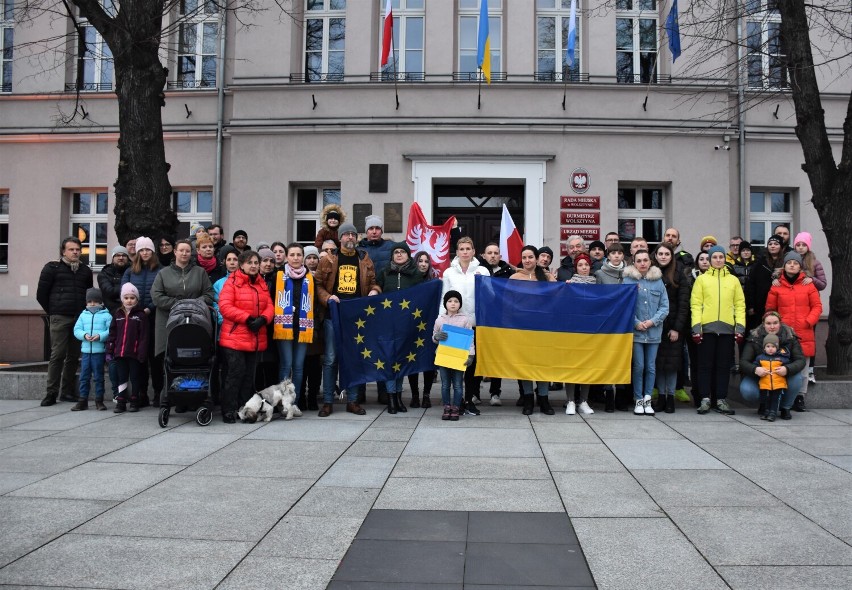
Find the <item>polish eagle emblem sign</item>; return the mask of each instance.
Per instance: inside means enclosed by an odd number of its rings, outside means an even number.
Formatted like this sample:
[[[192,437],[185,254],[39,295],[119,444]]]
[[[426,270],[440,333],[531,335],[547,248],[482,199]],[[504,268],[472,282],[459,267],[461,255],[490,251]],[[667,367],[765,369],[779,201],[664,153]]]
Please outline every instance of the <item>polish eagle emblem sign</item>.
[[[406,240],[413,257],[417,252],[424,251],[430,255],[433,277],[440,278],[445,270],[450,266],[451,259],[450,252],[450,234],[456,218],[451,217],[442,225],[435,226],[429,225],[419,204],[415,202],[411,206],[409,212]]]
[[[588,171],[583,168],[576,168],[571,174],[570,183],[571,181],[571,187],[576,193],[581,194],[585,193],[590,187],[590,177]]]

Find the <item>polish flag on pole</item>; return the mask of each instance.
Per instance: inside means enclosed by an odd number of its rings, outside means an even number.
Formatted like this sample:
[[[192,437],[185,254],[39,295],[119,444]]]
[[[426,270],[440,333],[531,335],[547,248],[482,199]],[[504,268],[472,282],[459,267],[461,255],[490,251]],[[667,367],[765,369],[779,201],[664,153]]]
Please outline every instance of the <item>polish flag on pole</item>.
[[[393,20],[392,9],[392,0],[387,0],[386,5],[383,29],[382,45],[381,66],[385,66],[388,61],[392,43]]]
[[[514,266],[519,266],[521,262],[521,251],[523,247],[523,242],[519,233],[505,204],[503,204],[500,237],[500,248],[501,258]]]

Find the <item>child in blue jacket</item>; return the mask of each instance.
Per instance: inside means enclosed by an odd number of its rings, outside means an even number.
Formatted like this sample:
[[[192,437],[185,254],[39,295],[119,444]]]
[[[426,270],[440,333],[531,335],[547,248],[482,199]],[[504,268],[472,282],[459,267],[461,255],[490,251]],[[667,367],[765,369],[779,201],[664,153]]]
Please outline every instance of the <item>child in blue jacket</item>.
[[[109,332],[112,317],[109,311],[104,307],[102,292],[97,288],[89,288],[86,293],[86,308],[77,319],[74,329],[74,336],[82,342],[81,349],[82,355],[79,384],[79,399],[71,411],[88,410],[88,398],[90,391],[90,379],[94,377],[95,387],[95,402],[97,410],[105,410],[104,399],[105,389],[104,376],[105,354],[105,345]]]

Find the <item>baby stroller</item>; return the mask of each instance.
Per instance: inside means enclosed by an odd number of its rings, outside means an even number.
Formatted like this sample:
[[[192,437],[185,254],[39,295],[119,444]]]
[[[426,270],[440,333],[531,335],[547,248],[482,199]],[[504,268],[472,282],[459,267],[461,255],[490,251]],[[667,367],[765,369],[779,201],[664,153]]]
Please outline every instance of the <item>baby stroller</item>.
[[[213,404],[210,394],[210,389],[215,373],[215,344],[217,340],[216,323],[212,318],[212,311],[202,299],[185,299],[177,302],[170,311],[166,326],[166,349],[164,363],[165,389],[160,399],[160,408],[158,418],[159,425],[165,428],[169,421],[170,409],[173,405],[197,408],[196,421],[201,426],[209,425],[213,417]]]

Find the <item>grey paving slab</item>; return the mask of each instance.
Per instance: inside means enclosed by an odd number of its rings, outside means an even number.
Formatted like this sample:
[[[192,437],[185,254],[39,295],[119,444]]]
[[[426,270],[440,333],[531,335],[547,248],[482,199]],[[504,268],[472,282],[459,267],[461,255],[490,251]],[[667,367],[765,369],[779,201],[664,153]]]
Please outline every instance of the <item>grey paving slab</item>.
[[[589,587],[594,585],[579,546],[543,544],[476,543],[468,541],[464,578],[465,584],[520,585],[524,584],[542,586],[564,585]],[[541,567],[544,562],[547,566]]]
[[[0,472],[22,472],[54,474],[81,464],[136,442],[136,439],[109,438],[59,438],[55,436],[41,438],[6,449],[0,454]]]
[[[419,427],[410,440],[403,456],[456,456],[460,454],[460,449],[464,449],[463,455],[474,457],[490,456],[509,457],[542,457],[539,446],[531,430],[487,428],[468,428],[461,426],[455,429]]]
[[[455,541],[462,542],[467,539],[469,514],[449,511],[387,510],[371,510],[357,534],[357,539],[413,541]]]
[[[818,439],[833,438],[849,440],[852,436],[852,425],[829,425],[809,426],[797,424],[793,421],[786,425],[782,422],[777,421],[772,423],[764,422],[754,427],[771,437],[788,442],[800,439],[814,438]]]
[[[642,440],[608,439],[607,444],[616,457],[630,470],[645,469],[727,469],[728,467],[698,446],[686,440],[671,440],[649,439]]]
[[[81,527],[78,532],[87,534],[124,535],[163,538],[185,538],[242,541],[258,541],[298,499],[310,486],[311,480],[262,478],[176,475],[138,495]]]
[[[811,413],[822,415],[848,424],[852,424],[852,409],[824,409],[819,408],[815,409],[811,409]]]
[[[810,465],[816,466],[823,463],[816,458],[790,446],[783,442],[774,439],[768,442],[748,444],[748,452],[744,452],[743,445],[736,443],[703,443],[701,448],[732,468],[742,471],[742,469],[772,467],[801,468]]]
[[[172,415],[166,429],[162,429],[158,424],[156,414],[152,412],[141,412],[137,414],[118,416],[114,419],[98,421],[61,432],[56,436],[77,437],[109,437],[148,438],[175,428],[188,422],[190,418],[186,415],[177,416]],[[198,428],[193,419],[192,424]]]
[[[379,488],[383,486],[397,459],[388,457],[369,457],[344,455],[317,481],[316,486],[321,487],[354,487]]]
[[[178,416],[182,418],[187,418],[185,422],[179,423],[175,431],[181,433],[212,434],[237,434],[243,436],[260,428],[264,427],[267,423],[261,421],[253,423],[244,423],[239,420],[234,424],[223,423],[220,412],[215,411],[213,420],[208,426],[200,427],[195,420],[195,413],[191,412],[184,414],[172,414],[169,423],[170,427],[173,419]],[[275,420],[280,419],[276,416]],[[154,421],[156,424],[156,417]]]
[[[606,440],[611,439],[656,439],[677,440],[683,438],[679,433],[666,424],[652,417],[644,416],[634,416],[632,420],[626,421],[589,421],[589,425],[594,429],[598,436]]]
[[[54,431],[19,431],[6,429],[4,430],[0,430],[0,450],[1,450],[54,434]]]
[[[646,590],[650,588],[661,590],[724,590],[729,588],[686,537],[667,519],[603,518],[575,518],[572,522],[599,590]],[[637,567],[638,563],[647,562],[650,555],[662,555],[666,558],[653,560],[653,567]]]
[[[115,502],[67,500],[32,498],[14,498],[6,496],[0,498],[0,529],[3,541],[0,545],[0,567],[1,567],[69,531],[114,506]],[[3,580],[2,574],[7,570],[3,569],[0,573],[0,580]]]
[[[251,557],[277,557],[327,559],[338,560],[342,559],[363,521],[359,518],[347,518],[339,516],[304,516],[286,515],[275,525],[251,553]]]
[[[546,458],[549,469],[554,472],[565,471],[623,472],[627,472],[625,468],[607,446],[601,443],[595,444],[578,444],[542,443],[541,446]]]
[[[436,422],[440,422],[440,414],[427,414],[421,418],[421,414],[412,415],[410,411],[404,414],[390,415],[384,412],[374,418],[370,426],[377,429],[386,428],[415,428],[422,424],[431,424]]]
[[[633,475],[657,503],[665,509],[682,506],[781,506],[781,501],[755,484],[744,476],[732,470],[683,470],[664,469],[660,470],[636,470]]]
[[[793,412],[793,418],[788,421],[777,421],[772,425],[781,428],[800,426],[834,426],[846,424],[843,420],[836,419],[828,415],[815,412],[804,412],[806,413]],[[745,409],[730,418],[746,424],[757,426],[766,424],[755,411],[749,409]]]
[[[830,456],[819,456],[819,458],[848,472],[852,473],[852,455],[834,455]]]
[[[3,400],[3,402],[0,406],[0,415],[3,415],[21,411],[40,408],[40,400]]]
[[[414,428],[387,428],[369,427],[361,436],[358,441],[386,441],[407,442],[414,432]]]
[[[100,461],[109,462],[190,465],[215,452],[238,439],[239,434],[188,434],[169,431],[134,443],[118,451],[100,458]]]
[[[334,576],[334,580],[366,581],[408,583],[457,583],[463,580],[465,559],[465,542],[408,541],[356,539],[352,544],[345,558]]]
[[[256,440],[335,441],[352,442],[358,438],[371,423],[366,420],[333,420],[316,418],[318,419],[283,421],[285,420],[275,420],[246,435],[245,439]]]
[[[568,421],[559,419],[559,421],[541,422],[536,422],[532,424],[538,441],[542,443],[570,443],[574,444],[581,443],[601,443],[601,439],[587,423],[581,420]],[[563,415],[559,418],[568,418]]]
[[[431,428],[457,428],[460,426],[467,428],[491,428],[514,429],[530,429],[530,421],[519,412],[510,414],[503,412],[495,413],[490,406],[483,408],[480,406],[482,414],[478,416],[462,416],[459,422],[444,421],[440,419],[441,412],[437,412],[433,415],[427,414],[423,421],[423,426]]]
[[[278,558],[271,560],[265,557],[248,556],[217,588],[223,590],[266,590],[270,588],[285,590],[325,590],[337,566],[337,560]]]
[[[655,418],[664,423],[687,422],[699,422],[703,423],[712,422],[725,422],[730,421],[730,417],[715,412],[711,412],[703,415],[699,415],[691,403],[677,403],[676,408],[676,412],[671,414],[659,413],[655,414]],[[632,414],[631,410],[628,414]]]
[[[575,545],[578,541],[567,514],[541,513],[511,513],[474,511],[469,513],[467,537],[470,542],[485,543]]]
[[[830,438],[825,438],[807,437],[783,439],[787,444],[809,454],[820,456],[841,455],[852,455],[852,431],[850,431],[849,436],[845,438],[834,437]]]
[[[0,584],[15,584],[43,586],[119,588],[146,590],[153,588],[208,589],[214,587],[249,551],[251,544],[225,541],[201,541],[186,539],[143,538],[70,534],[54,541],[0,571]]]
[[[439,479],[518,479],[522,480],[551,478],[545,459],[528,457],[522,459],[499,457],[424,457],[403,455],[397,463],[392,473],[392,477],[416,477]]]
[[[724,566],[715,568],[733,590],[836,590],[844,587],[848,588],[852,579],[852,568],[843,566],[773,566],[769,567],[749,566]]]
[[[694,443],[731,442],[736,442],[747,444],[769,442],[769,436],[745,424],[731,420],[727,420],[723,422],[671,422],[669,426]]]
[[[518,512],[562,512],[563,508],[559,495],[552,481],[544,480],[468,479],[400,478],[391,476],[382,490],[375,504],[376,509],[410,509],[414,500],[419,510],[484,510]]]
[[[741,565],[852,565],[852,547],[840,541],[812,522],[787,507],[747,507],[701,508],[679,507],[668,510],[668,515],[713,566]]]
[[[54,498],[73,498],[85,500],[107,500],[122,501],[139,493],[180,471],[183,467],[170,465],[114,464],[110,463],[89,462],[45,479],[9,494],[11,496]]]
[[[360,519],[365,518],[375,501],[380,491],[378,488],[312,487],[293,507],[287,515],[322,516],[337,516]]]
[[[125,416],[117,416],[111,412],[90,410],[91,411],[71,412],[69,404],[68,411],[10,427],[14,430],[35,430],[60,431],[72,429],[89,424],[106,420],[119,420]],[[135,418],[132,415],[127,418]]]
[[[664,513],[629,473],[564,472],[552,474],[568,515],[572,517],[629,517],[646,518],[665,517]]]
[[[461,582],[450,584],[436,584],[428,583],[420,584],[407,582],[403,583],[341,581],[333,581],[328,585],[327,590],[461,590],[464,588],[473,588],[469,585],[465,585]]]
[[[39,473],[25,473],[3,472],[0,476],[0,496],[17,489],[27,486],[49,476]]]
[[[407,442],[363,440],[363,438],[358,440],[346,451],[346,456],[380,457],[397,458],[402,454]],[[385,431],[391,429],[381,429]]]
[[[185,473],[189,475],[214,475],[240,477],[287,477],[311,479],[318,479],[347,448],[347,443],[335,442],[320,443],[300,441],[254,440],[241,439],[234,442],[188,467]]]
[[[25,424],[43,419],[52,415],[59,413],[59,410],[50,411],[52,407],[45,411],[41,408],[36,410],[19,411],[5,414],[0,414],[0,429],[9,429],[15,426]],[[3,400],[4,405],[8,400]],[[67,407],[62,411],[68,411]]]

